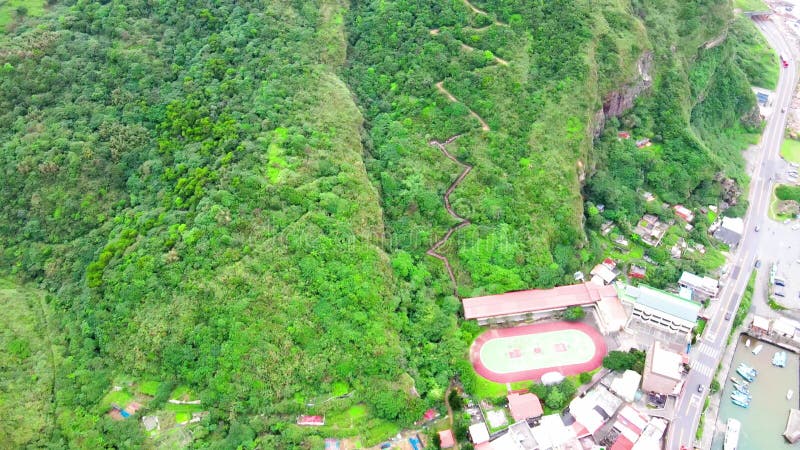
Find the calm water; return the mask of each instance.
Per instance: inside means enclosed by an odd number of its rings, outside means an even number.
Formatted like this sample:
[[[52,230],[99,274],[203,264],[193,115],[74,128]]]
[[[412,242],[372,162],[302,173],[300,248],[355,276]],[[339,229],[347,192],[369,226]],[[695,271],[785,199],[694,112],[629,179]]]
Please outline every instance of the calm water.
[[[724,425],[728,418],[734,418],[742,422],[738,450],[776,450],[798,448],[788,444],[782,436],[790,408],[799,408],[800,402],[798,367],[800,363],[798,355],[789,351],[785,369],[772,366],[771,360],[778,347],[752,339],[750,348],[745,347],[746,336],[742,335],[739,340],[728,377],[725,382],[718,420],[722,425],[715,434],[713,446],[714,450],[722,449],[725,429]],[[731,402],[730,397],[733,387],[730,378],[743,379],[734,371],[741,361],[757,369],[759,373],[754,382],[750,384],[750,391],[753,397],[749,409],[740,408]],[[760,342],[764,347],[757,357],[752,354],[752,349]],[[795,393],[791,400],[786,400],[786,393],[791,388]]]

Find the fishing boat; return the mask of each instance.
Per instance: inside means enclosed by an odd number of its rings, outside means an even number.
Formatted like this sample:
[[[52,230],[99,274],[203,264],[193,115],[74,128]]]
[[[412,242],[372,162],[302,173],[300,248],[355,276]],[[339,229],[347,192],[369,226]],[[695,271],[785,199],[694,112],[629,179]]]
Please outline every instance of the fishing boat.
[[[731,377],[730,380],[733,384],[741,385],[746,387],[749,386],[749,382],[740,379],[734,378],[736,377]]]
[[[748,401],[752,398],[748,395],[737,391],[733,391],[731,394],[731,398],[732,398],[744,401]]]
[[[736,450],[738,445],[739,435],[741,424],[738,420],[731,418],[727,419],[727,425],[724,443],[723,450]]]
[[[735,384],[734,386],[734,390],[737,392],[740,392],[748,396],[750,396],[750,392],[748,387],[747,386]]]
[[[749,408],[750,404],[750,402],[748,401],[743,401],[738,399],[732,398],[731,400],[733,404],[734,404],[743,408]]]
[[[761,351],[763,349],[763,345],[762,344],[758,344],[752,351],[753,355],[758,355]]]
[[[745,346],[749,348],[751,343],[750,339],[747,339],[745,343]]]
[[[756,370],[742,363],[737,367],[736,372],[743,378],[749,382],[752,382],[757,374]]]
[[[794,393],[792,389],[788,390],[786,397],[787,400],[791,400],[791,397],[792,399]]]
[[[781,367],[781,368],[785,367],[787,359],[787,353],[784,351],[777,351],[774,355],[772,359],[772,363],[774,366]]]

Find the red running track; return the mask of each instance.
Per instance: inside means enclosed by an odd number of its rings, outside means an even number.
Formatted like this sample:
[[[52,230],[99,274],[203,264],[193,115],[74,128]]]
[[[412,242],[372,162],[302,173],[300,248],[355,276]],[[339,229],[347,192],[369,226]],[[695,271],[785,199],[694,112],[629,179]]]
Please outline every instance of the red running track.
[[[485,332],[476,338],[470,349],[470,358],[476,372],[480,375],[489,380],[502,383],[531,380],[539,380],[546,372],[558,372],[565,376],[577,374],[593,370],[601,365],[603,359],[607,352],[606,344],[601,334],[594,328],[584,323],[574,323],[562,321],[522,326],[510,328],[492,329]],[[560,366],[547,367],[508,373],[497,373],[486,367],[480,357],[481,348],[488,341],[497,338],[503,338],[557,331],[563,330],[578,330],[588,335],[593,341],[595,348],[595,353],[590,360],[582,363]]]

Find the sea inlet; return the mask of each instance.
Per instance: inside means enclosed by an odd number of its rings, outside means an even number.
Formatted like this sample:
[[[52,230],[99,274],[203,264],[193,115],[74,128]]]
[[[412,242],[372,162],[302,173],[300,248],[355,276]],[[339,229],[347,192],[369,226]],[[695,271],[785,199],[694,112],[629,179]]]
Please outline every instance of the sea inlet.
[[[776,346],[745,335],[740,335],[735,353],[726,380],[719,380],[724,387],[720,404],[717,426],[712,446],[712,450],[722,450],[725,432],[725,424],[728,418],[735,418],[741,422],[741,427],[738,450],[775,450],[795,448],[784,439],[783,434],[790,409],[800,407],[800,374],[799,370],[800,358],[797,354],[787,351],[788,357],[784,369],[771,365],[774,354],[782,349]],[[742,362],[758,370],[758,375],[749,387],[753,399],[747,409],[732,404],[730,396],[734,389],[730,377],[740,381],[745,381],[734,370]],[[759,344],[764,346],[758,355],[753,355],[752,350]],[[788,389],[795,392],[790,401],[786,398]],[[747,339],[751,340],[750,347],[745,346]]]

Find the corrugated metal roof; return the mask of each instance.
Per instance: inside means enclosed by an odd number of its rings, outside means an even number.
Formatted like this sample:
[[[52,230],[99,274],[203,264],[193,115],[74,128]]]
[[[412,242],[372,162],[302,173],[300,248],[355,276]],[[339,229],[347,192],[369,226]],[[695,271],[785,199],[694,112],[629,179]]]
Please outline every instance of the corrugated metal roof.
[[[629,296],[634,298],[637,303],[687,321],[692,322],[696,322],[701,306],[701,304],[690,300],[684,299],[676,295],[644,285],[639,285],[638,287],[628,286],[625,291]]]
[[[612,286],[599,286],[590,283],[562,286],[550,289],[541,289],[511,292],[502,294],[462,299],[465,319],[473,319],[541,311],[563,308],[578,305],[585,305],[597,302],[604,297],[616,297],[616,289]]]

